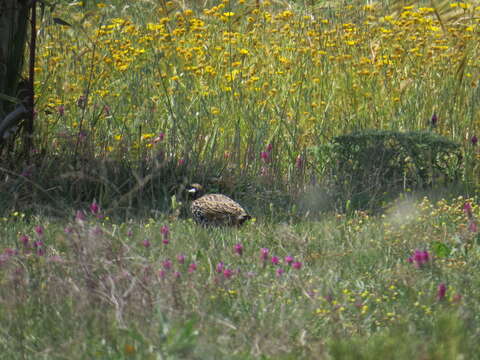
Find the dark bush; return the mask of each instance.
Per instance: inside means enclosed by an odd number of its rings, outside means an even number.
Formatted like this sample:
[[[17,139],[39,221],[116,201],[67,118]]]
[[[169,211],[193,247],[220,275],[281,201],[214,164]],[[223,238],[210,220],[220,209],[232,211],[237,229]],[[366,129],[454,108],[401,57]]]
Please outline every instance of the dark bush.
[[[429,189],[454,183],[460,180],[462,165],[462,154],[460,145],[432,132],[404,132],[371,130],[339,136],[333,139],[330,150],[331,154],[329,177],[335,193],[344,205],[348,202],[354,208],[376,208],[385,201],[398,196],[399,192]]]

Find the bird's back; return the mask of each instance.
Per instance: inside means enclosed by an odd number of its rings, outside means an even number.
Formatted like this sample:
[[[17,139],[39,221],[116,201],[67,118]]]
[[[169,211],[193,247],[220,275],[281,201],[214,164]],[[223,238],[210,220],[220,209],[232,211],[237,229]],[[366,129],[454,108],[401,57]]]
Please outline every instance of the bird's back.
[[[192,215],[195,221],[204,225],[240,225],[247,220],[251,218],[249,214],[244,210],[242,206],[232,199],[227,196],[220,194],[209,194],[203,196],[192,202],[191,207]]]

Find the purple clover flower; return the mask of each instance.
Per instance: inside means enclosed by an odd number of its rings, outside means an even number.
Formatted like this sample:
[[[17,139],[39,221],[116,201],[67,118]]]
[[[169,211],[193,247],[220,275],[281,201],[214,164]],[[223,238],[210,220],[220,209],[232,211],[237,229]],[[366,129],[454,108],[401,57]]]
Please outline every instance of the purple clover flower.
[[[447,287],[445,283],[441,283],[438,285],[437,292],[437,300],[441,301],[442,300],[444,299],[446,295]]]
[[[216,267],[216,272],[219,273],[223,272],[224,268],[224,264],[223,262],[219,262]]]
[[[243,245],[240,243],[238,243],[234,245],[234,252],[239,255],[241,256],[243,253]]]
[[[228,279],[232,277],[234,273],[231,269],[226,268],[223,272],[223,276]]]
[[[463,210],[464,212],[470,220],[473,216],[473,211],[472,206],[470,202],[466,202],[463,207]]]
[[[295,269],[299,270],[301,269],[303,264],[301,262],[297,261],[296,261],[292,263],[292,267]]]
[[[100,211],[100,207],[96,201],[93,201],[91,205],[90,206],[90,210],[92,214],[97,215]]]
[[[268,260],[269,256],[269,249],[267,248],[261,248],[260,252],[261,252],[260,258],[263,262],[264,261]]]
[[[285,263],[289,265],[290,265],[294,262],[294,258],[292,256],[288,255],[287,255],[284,260],[285,260]]]
[[[432,127],[436,127],[438,122],[438,115],[437,117],[436,113],[434,113],[431,118],[431,125]]]
[[[37,226],[35,226],[34,230],[36,234],[40,237],[42,237],[44,234],[44,230],[43,226],[39,225]]]
[[[430,258],[430,256],[427,250],[423,251],[417,250],[415,250],[414,254],[407,259],[408,262],[414,264],[415,266],[419,268],[425,265],[429,262]]]
[[[268,162],[269,160],[269,153],[265,151],[263,151],[260,153],[260,157],[264,162]]]
[[[170,240],[169,234],[170,236],[170,230],[168,226],[169,225],[163,225],[160,231],[163,237],[162,242],[162,243],[166,245],[169,244],[169,238]]]
[[[21,235],[19,239],[20,241],[25,247],[28,246],[30,238],[26,235]]]

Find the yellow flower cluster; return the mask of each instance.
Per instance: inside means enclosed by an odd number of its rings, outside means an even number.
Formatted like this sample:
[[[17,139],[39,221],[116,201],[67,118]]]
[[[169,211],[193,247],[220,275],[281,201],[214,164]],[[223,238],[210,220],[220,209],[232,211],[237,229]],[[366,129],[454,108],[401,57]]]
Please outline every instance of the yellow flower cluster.
[[[173,119],[191,119],[193,114],[199,113],[195,127],[198,134],[208,134],[214,129],[224,129],[218,150],[223,154],[240,130],[243,135],[239,146],[247,151],[250,141],[248,134],[260,131],[267,137],[281,132],[287,146],[306,147],[352,128],[350,119],[365,118],[363,126],[378,127],[390,126],[396,120],[390,115],[404,112],[418,96],[419,79],[426,79],[425,85],[435,96],[437,84],[448,78],[463,75],[472,79],[472,86],[476,86],[479,62],[476,8],[467,3],[451,2],[452,12],[459,8],[469,21],[456,22],[438,15],[433,8],[408,6],[393,14],[387,14],[377,5],[370,5],[338,11],[329,18],[271,6],[268,1],[257,2],[241,1],[234,3],[222,1],[213,7],[199,11],[179,8],[173,1],[154,6],[140,17],[132,14],[111,18],[104,16],[115,11],[115,6],[98,3],[96,12],[84,17],[79,7],[57,10],[80,24],[81,31],[59,31],[57,26],[46,26],[46,39],[41,39],[38,72],[39,107],[52,108],[61,104],[74,108],[79,96],[89,89],[89,104],[120,103],[115,114],[125,126],[142,124],[155,131],[184,126],[183,133],[193,125],[189,122],[181,123]],[[400,128],[420,126],[420,121],[403,119]],[[176,114],[167,121],[158,122],[168,112]],[[453,133],[446,124],[440,130],[446,134]],[[344,21],[349,14],[356,14],[355,21]],[[424,115],[432,111],[431,104],[422,109]],[[112,144],[118,129],[111,129]],[[186,109],[192,109],[190,114],[177,115]]]

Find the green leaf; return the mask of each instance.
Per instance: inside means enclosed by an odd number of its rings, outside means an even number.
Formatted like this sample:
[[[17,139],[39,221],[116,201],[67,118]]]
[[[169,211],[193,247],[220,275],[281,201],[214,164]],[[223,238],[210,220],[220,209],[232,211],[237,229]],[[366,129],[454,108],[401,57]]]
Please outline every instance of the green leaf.
[[[435,256],[442,258],[447,257],[450,255],[451,251],[450,247],[445,244],[446,243],[438,242],[439,241],[432,243],[432,252],[433,252]]]

